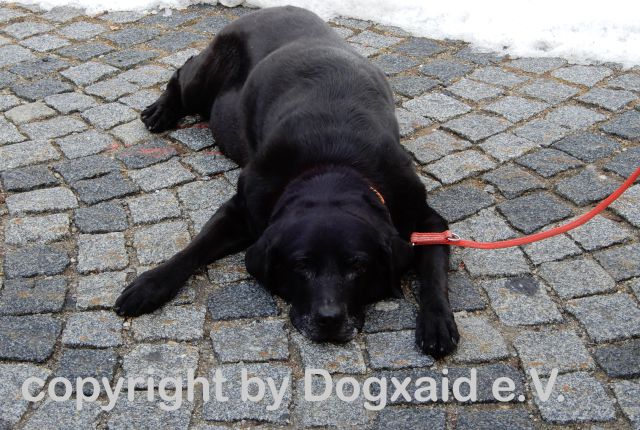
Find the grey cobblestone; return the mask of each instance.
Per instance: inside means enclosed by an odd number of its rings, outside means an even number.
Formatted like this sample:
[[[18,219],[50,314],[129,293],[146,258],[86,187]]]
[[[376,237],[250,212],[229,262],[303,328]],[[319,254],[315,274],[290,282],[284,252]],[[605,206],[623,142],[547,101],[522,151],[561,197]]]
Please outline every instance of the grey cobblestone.
[[[360,346],[353,341],[346,344],[341,345],[329,343],[315,343],[304,337],[299,332],[293,332],[291,336],[294,344],[299,351],[301,357],[302,365],[307,368],[320,368],[332,373],[347,373],[360,374],[365,373],[366,369],[363,355]]]
[[[621,381],[613,384],[613,389],[618,402],[624,413],[631,422],[635,429],[640,426],[640,408],[639,408],[636,400],[640,394],[640,383],[632,381]]]
[[[597,296],[586,297],[569,301],[567,307],[568,311],[575,315],[578,320],[584,325],[590,337],[597,342],[613,341],[635,336],[640,332],[640,310],[636,302],[628,294],[613,294]]]
[[[640,245],[636,243],[600,251],[594,254],[599,263],[607,270],[616,281],[620,281],[634,277],[640,276],[640,260],[636,257],[640,251]]]
[[[510,121],[517,122],[531,117],[544,110],[549,106],[545,103],[514,96],[505,96],[486,106],[485,109],[501,115]]]
[[[122,366],[126,378],[140,378],[136,383],[136,388],[147,388],[148,378],[152,378],[154,386],[158,386],[160,380],[164,378],[177,378],[183,387],[186,386],[188,369],[197,369],[199,354],[196,347],[180,343],[170,344],[138,344],[128,353],[124,356]],[[175,384],[168,382],[166,388],[175,388]]]
[[[6,280],[3,290],[0,290],[0,315],[15,315],[39,313],[56,312],[61,310],[64,303],[67,286],[66,280],[62,277],[53,277],[38,280],[28,279],[22,279]]]
[[[434,59],[419,67],[420,72],[428,76],[438,79],[446,84],[448,84],[457,79],[465,75],[473,69],[471,66],[465,63],[456,61],[440,59]]]
[[[578,246],[570,239],[565,235],[559,235],[547,239],[543,241],[536,242],[523,246],[524,251],[534,264],[539,265],[546,262],[555,261],[563,259],[566,257],[578,255],[582,252]]]
[[[438,121],[445,121],[453,117],[469,112],[471,107],[455,99],[440,93],[429,93],[413,99],[405,103],[403,106],[411,111]]]
[[[373,369],[397,369],[409,367],[420,367],[431,366],[435,360],[421,352],[416,345],[416,339],[414,330],[402,330],[404,331],[374,333],[366,335],[366,344],[369,357],[370,367]]]
[[[29,364],[0,364],[0,423],[6,424],[8,430],[11,426],[17,424],[29,406],[29,402],[21,396],[23,381],[30,377],[40,378],[44,380],[48,377],[51,372],[47,369],[42,367]],[[37,391],[36,386],[32,385],[27,390],[32,395],[36,395]]]
[[[105,272],[97,274],[79,277],[76,289],[75,304],[77,308],[83,310],[112,307],[120,293],[126,285],[126,274],[123,272]]]
[[[638,377],[640,374],[640,340],[636,340],[610,345],[603,345],[596,348],[594,355],[598,363],[605,371],[609,376],[619,378],[625,378]]]
[[[494,198],[489,194],[475,186],[463,184],[465,185],[457,185],[436,193],[430,197],[430,205],[442,216],[449,222],[453,222],[465,218],[490,205],[494,202]],[[465,206],[458,204],[461,201],[466,201]]]
[[[31,245],[7,252],[4,259],[4,271],[7,279],[22,277],[29,277],[39,275],[54,275],[62,272],[69,264],[70,260],[67,252],[59,247],[47,245]]]
[[[167,404],[161,401],[151,402],[148,400],[143,392],[137,392],[134,396],[133,401],[129,401],[125,398],[121,397],[114,409],[108,421],[108,429],[121,430],[136,428],[145,428],[146,425],[150,428],[158,428],[165,427],[175,429],[187,429],[193,408],[193,403],[185,400],[179,409],[172,411],[164,411],[160,405]]]
[[[399,299],[397,300],[387,300],[368,306],[366,312],[363,330],[368,333],[392,330],[413,329],[415,326],[417,315],[417,307],[406,300]]]
[[[566,64],[566,60],[559,58],[519,58],[508,63],[508,67],[519,69],[530,73],[541,74],[558,68]]]
[[[130,176],[137,185],[142,189],[147,192],[163,188],[175,186],[189,181],[195,179],[193,174],[179,163],[178,159],[174,159],[138,170],[130,172]]]
[[[157,311],[152,314],[143,315],[135,320],[132,325],[133,333],[134,338],[138,341],[169,340],[185,341],[196,340],[202,338],[205,313],[204,307],[186,306],[166,306]]]
[[[452,184],[472,175],[492,169],[496,164],[489,158],[478,151],[470,150],[459,152],[444,157],[426,167],[426,171],[435,177],[444,184]]]
[[[53,185],[57,185],[59,181],[46,166],[30,166],[17,169],[14,169],[0,173],[5,190],[10,191],[25,191],[44,186]]]
[[[523,87],[521,87],[519,91],[525,94],[542,100],[552,104],[558,104],[576,95],[579,91],[574,87],[570,86],[554,81],[542,79],[538,79]]]
[[[596,293],[612,291],[615,287],[615,282],[602,267],[592,260],[581,257],[577,259],[545,263],[540,266],[539,273],[553,288],[559,296],[565,299],[579,297]]]
[[[66,378],[70,381],[76,381],[77,378],[88,378],[93,377],[100,381],[105,378],[110,382],[113,378],[117,364],[117,354],[112,349],[86,349],[64,348],[58,366],[55,372],[55,376]],[[83,391],[85,395],[90,395],[94,392],[93,388],[85,386]],[[72,387],[75,393],[75,383]],[[104,394],[104,389],[99,391]]]
[[[77,268],[80,273],[84,273],[92,271],[99,271],[123,269],[128,265],[128,258],[126,253],[124,236],[121,232],[89,235],[85,234],[79,236],[78,241],[78,263]]]
[[[536,192],[501,203],[497,206],[499,211],[505,216],[512,225],[527,234],[529,234],[550,223],[556,221],[563,219],[571,215],[571,209],[566,205],[552,195],[546,192]]]
[[[191,239],[185,223],[181,221],[173,221],[140,228],[134,232],[134,242],[137,252],[138,261],[142,264],[150,264],[159,263],[166,260],[185,247]]]
[[[0,171],[3,171],[32,164],[43,162],[60,158],[59,154],[51,144],[45,141],[28,141],[10,145],[0,146]]]
[[[506,161],[520,156],[537,147],[537,144],[527,139],[508,133],[503,133],[492,136],[479,145],[488,154],[501,161]]]
[[[6,203],[10,214],[35,213],[49,211],[58,211],[77,207],[77,199],[69,189],[61,187],[56,187],[14,194],[6,198]]]
[[[568,199],[579,206],[583,206],[589,203],[601,201],[619,187],[620,183],[602,174],[600,174],[593,169],[586,168],[576,175],[569,177],[558,182],[555,188],[558,194]]]
[[[65,237],[69,234],[69,217],[65,214],[53,214],[36,217],[29,217],[13,218],[9,220],[5,226],[5,242],[14,245],[24,245],[30,242],[46,243],[58,240]]]
[[[72,186],[76,191],[82,201],[89,204],[93,204],[118,197],[122,197],[138,191],[138,187],[129,180],[123,177],[120,172],[112,172],[98,178],[94,179],[81,180],[73,183]]]
[[[56,342],[61,330],[61,324],[59,320],[46,314],[44,315],[16,316],[6,316],[0,317],[0,336],[3,340],[0,344],[0,358],[4,359],[25,361],[42,362],[46,360],[53,352]]]
[[[504,196],[510,199],[516,197],[525,192],[530,190],[544,188],[544,183],[528,172],[514,165],[504,165],[482,176],[482,178],[497,187]]]
[[[245,321],[234,322],[218,322],[213,325],[210,335],[213,344],[213,348],[222,363],[242,361],[254,361],[283,360],[289,358],[288,341],[283,320]]]
[[[503,131],[511,125],[508,121],[495,117],[479,114],[471,113],[464,116],[449,121],[442,126],[476,143],[481,140]]]
[[[460,335],[460,342],[456,351],[452,356],[453,360],[457,362],[470,363],[481,362],[505,358],[508,356],[508,352],[507,345],[497,329],[494,328],[487,320],[482,317],[470,316],[462,317],[456,316],[456,321]]]
[[[488,99],[491,99],[503,94],[504,90],[501,88],[478,82],[464,78],[446,88],[454,94],[460,97],[477,102]]]
[[[574,65],[555,70],[551,74],[556,77],[572,83],[588,86],[592,86],[599,82],[599,81],[612,74],[611,70],[605,67],[599,66],[592,66]]]

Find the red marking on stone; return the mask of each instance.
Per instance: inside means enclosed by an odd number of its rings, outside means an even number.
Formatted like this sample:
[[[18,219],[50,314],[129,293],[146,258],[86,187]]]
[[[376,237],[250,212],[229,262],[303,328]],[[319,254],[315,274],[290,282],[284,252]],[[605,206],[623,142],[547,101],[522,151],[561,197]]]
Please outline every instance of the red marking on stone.
[[[165,147],[167,148],[141,148],[137,150],[140,154],[149,156],[154,157],[160,157],[173,152],[173,148],[169,147]]]

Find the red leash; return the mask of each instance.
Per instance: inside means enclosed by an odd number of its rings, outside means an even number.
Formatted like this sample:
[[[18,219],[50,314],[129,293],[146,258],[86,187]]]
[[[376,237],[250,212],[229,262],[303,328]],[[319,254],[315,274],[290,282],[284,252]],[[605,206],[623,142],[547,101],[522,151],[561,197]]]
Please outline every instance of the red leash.
[[[561,226],[545,231],[513,239],[505,240],[494,242],[480,242],[462,239],[456,234],[448,230],[443,232],[435,233],[424,233],[416,232],[412,233],[410,240],[413,245],[429,245],[444,244],[454,246],[484,249],[496,249],[513,247],[538,241],[552,237],[569,231],[583,225],[605,209],[629,188],[640,175],[640,166],[630,176],[620,187],[590,211],[581,216],[573,221]]]

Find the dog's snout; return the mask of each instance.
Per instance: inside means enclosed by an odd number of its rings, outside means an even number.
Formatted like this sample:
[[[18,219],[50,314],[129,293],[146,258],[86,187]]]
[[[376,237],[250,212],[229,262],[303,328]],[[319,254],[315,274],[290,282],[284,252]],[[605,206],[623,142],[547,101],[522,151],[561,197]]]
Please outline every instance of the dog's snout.
[[[324,304],[318,308],[316,317],[318,324],[324,327],[334,327],[341,324],[344,320],[345,314],[344,310],[337,304]]]

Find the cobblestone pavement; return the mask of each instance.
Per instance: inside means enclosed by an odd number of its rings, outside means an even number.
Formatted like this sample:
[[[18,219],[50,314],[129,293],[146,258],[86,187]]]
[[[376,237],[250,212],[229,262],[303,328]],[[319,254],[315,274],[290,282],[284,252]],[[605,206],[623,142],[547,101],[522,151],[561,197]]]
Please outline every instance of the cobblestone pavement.
[[[0,170],[2,182],[0,204],[3,268],[0,279],[0,428],[224,428],[237,425],[299,428],[309,426],[484,429],[549,428],[567,424],[577,428],[640,428],[640,185],[636,185],[600,217],[569,234],[522,248],[492,251],[454,250],[451,271],[451,299],[463,339],[456,354],[438,363],[416,352],[412,341],[416,309],[410,279],[405,284],[406,299],[379,303],[369,308],[364,333],[345,346],[311,344],[288,323],[286,307],[259,288],[244,272],[242,255],[232,256],[198,273],[174,301],[156,314],[123,321],[110,309],[121,288],[138,273],[162,261],[184,246],[222,202],[231,195],[240,170],[218,152],[207,129],[185,128],[158,136],[148,134],[138,119],[139,111],[157,97],[173,69],[206,45],[214,33],[248,9],[197,6],[169,14],[111,13],[92,18],[67,7],[45,12],[13,5],[0,6]],[[401,30],[350,19],[338,19],[331,23],[346,40],[387,73],[397,96],[397,111],[405,148],[410,151],[430,193],[430,201],[460,235],[478,240],[504,239],[540,230],[582,213],[617,186],[640,162],[640,68],[625,70],[614,64],[572,65],[561,59],[510,58],[471,51],[465,43],[411,37]],[[190,367],[204,377],[220,366],[233,376],[245,362],[254,374],[293,379],[281,408],[271,412],[262,404],[243,403],[233,396],[229,403],[186,401],[178,411],[166,412],[147,402],[141,390],[133,402],[120,401],[109,413],[92,404],[75,413],[73,400],[28,405],[17,393],[27,376],[54,377],[98,376],[114,380],[122,376],[181,375]],[[465,375],[477,367],[480,381],[479,402],[470,406],[456,402],[417,405],[401,397],[381,412],[365,410],[362,401],[302,402],[302,367],[320,367],[361,380],[369,376],[443,375]],[[499,376],[511,376],[524,400],[499,405],[489,393],[489,381]],[[534,398],[530,368],[547,378],[555,367],[561,372],[549,402]]]

